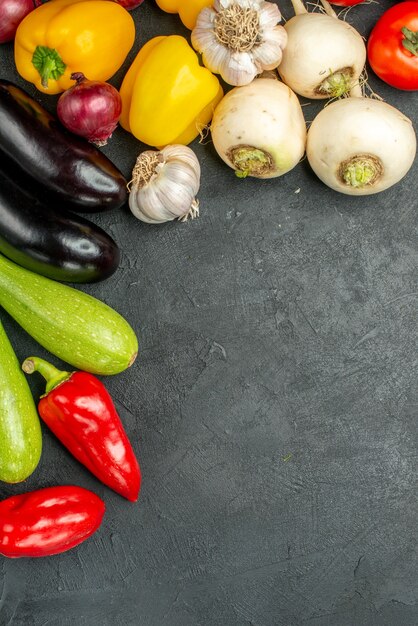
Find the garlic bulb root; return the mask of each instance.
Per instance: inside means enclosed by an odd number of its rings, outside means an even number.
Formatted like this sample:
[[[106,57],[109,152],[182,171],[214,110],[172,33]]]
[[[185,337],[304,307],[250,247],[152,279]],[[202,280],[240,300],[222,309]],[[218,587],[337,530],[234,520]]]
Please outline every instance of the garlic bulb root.
[[[189,210],[183,217],[178,217],[179,221],[184,222],[188,221],[188,218],[192,220],[199,216],[199,200],[195,198],[193,201]]]
[[[167,146],[158,151],[152,150],[145,151],[138,155],[132,173],[132,178],[128,185],[129,193],[129,207],[134,216],[144,222],[154,224],[162,223],[176,219],[184,222],[190,219],[195,219],[199,214],[199,202],[196,197],[200,187],[201,170],[199,162],[193,150],[187,146],[175,144]]]

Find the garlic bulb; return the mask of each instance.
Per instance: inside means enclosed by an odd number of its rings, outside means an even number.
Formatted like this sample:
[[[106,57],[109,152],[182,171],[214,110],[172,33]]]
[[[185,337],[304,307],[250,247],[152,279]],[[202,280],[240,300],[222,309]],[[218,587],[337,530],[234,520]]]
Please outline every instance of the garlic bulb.
[[[276,68],[281,62],[282,52],[287,42],[287,31],[277,23],[281,20],[281,14],[276,4],[261,0],[215,0],[212,7],[202,9],[198,16],[196,25],[191,34],[192,45],[202,56],[204,65],[213,72],[221,75],[225,82],[234,86],[242,86],[250,83],[256,76],[264,71]]]
[[[145,151],[138,156],[132,172],[132,179],[129,184],[129,206],[132,213],[140,220],[152,224],[158,224],[177,219],[186,222],[188,218],[193,219],[199,215],[199,201],[195,198],[200,186],[200,164],[195,154],[189,147],[182,145],[169,145],[158,151]]]

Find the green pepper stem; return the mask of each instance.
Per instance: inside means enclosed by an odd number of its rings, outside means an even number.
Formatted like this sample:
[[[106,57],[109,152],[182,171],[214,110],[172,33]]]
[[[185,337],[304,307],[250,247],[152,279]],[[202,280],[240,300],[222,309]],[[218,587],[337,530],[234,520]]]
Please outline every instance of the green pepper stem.
[[[71,375],[71,372],[63,371],[60,370],[48,362],[38,357],[29,357],[22,363],[22,368],[25,373],[30,374],[36,371],[40,373],[46,380],[46,390],[45,394],[47,394],[57,386],[68,379]]]
[[[55,68],[55,62],[52,58],[48,57],[46,57],[44,62],[42,66],[41,75],[41,83],[44,88],[48,87],[48,81],[50,77],[52,72]]]
[[[32,63],[39,73],[41,77],[41,83],[44,88],[48,88],[48,82],[51,78],[55,80],[59,79],[64,73],[66,66],[57,50],[43,46],[37,46],[32,57]]]
[[[401,31],[404,36],[402,43],[403,47],[414,55],[418,57],[418,32],[412,31],[406,27],[402,27]]]

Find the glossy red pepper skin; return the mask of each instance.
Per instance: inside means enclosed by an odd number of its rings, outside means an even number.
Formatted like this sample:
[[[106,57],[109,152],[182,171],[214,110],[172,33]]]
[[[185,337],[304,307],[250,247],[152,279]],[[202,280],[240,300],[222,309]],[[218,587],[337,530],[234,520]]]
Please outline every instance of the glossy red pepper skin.
[[[86,489],[76,486],[57,486],[42,489],[10,497],[0,502],[0,554],[8,558],[31,557],[44,557],[67,551],[89,538],[100,526],[105,510],[105,504],[97,495]]]
[[[103,483],[132,502],[138,499],[141,481],[141,474],[138,462],[110,395],[101,381],[90,373],[78,371],[72,373],[60,371],[39,357],[31,357],[26,359],[22,366],[27,373],[38,371],[47,379],[47,391],[38,404],[38,411],[41,418],[66,448],[89,470]]]

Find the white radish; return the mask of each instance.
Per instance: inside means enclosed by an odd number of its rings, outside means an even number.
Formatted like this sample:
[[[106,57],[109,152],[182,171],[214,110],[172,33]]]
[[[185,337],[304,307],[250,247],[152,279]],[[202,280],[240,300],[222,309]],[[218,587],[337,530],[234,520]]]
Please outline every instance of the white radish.
[[[212,140],[218,154],[236,173],[240,177],[251,176],[259,178],[271,178],[281,176],[295,167],[304,154],[306,143],[306,124],[298,98],[288,86],[273,78],[257,78],[248,85],[234,88],[226,94],[215,109],[211,125]]]
[[[363,38],[351,25],[339,19],[326,0],[321,0],[327,14],[319,13],[308,13],[301,0],[291,0],[296,14],[284,25],[289,37],[278,70],[282,80],[298,94],[310,99],[321,99],[340,96],[351,91],[354,86],[358,84],[366,62],[366,48]]]
[[[327,185],[336,191],[356,196],[373,194],[385,190],[400,181],[406,174],[412,165],[416,152],[416,137],[411,120],[394,107],[384,102],[369,98],[349,97],[334,102],[325,107],[316,117],[309,128],[307,142],[307,158],[315,174]]]

